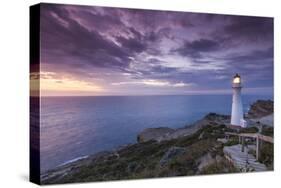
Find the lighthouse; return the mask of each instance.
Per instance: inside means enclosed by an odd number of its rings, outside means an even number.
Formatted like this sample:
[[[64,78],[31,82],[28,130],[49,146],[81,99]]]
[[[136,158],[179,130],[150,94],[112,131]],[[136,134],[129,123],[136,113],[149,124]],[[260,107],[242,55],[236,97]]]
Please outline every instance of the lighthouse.
[[[242,88],[241,79],[240,75],[236,74],[233,78],[232,83],[233,92],[232,103],[231,123],[231,125],[243,127],[246,127],[246,124],[243,117],[243,110],[242,103],[241,92]]]

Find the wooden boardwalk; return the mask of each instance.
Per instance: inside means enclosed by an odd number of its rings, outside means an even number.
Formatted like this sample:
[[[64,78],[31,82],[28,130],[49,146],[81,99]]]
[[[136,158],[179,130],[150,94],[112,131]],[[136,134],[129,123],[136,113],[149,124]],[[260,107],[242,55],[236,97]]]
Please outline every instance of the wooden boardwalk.
[[[239,138],[239,144],[242,144],[241,151],[244,152],[245,144],[245,138],[250,138],[255,139],[256,143],[255,145],[256,155],[256,160],[259,160],[260,154],[260,146],[262,141],[268,142],[273,144],[274,142],[273,138],[269,136],[267,136],[257,133],[241,133],[225,132],[225,135],[228,141],[230,135],[231,136],[238,136]]]
[[[242,146],[243,145],[239,144],[237,145],[229,146],[225,146],[223,150],[225,155],[227,159],[233,163],[233,165],[241,171],[245,172],[254,171],[266,171],[267,169],[267,167],[263,164],[257,161],[255,157],[251,154],[249,154],[248,150],[250,150],[249,148],[245,147],[244,152],[241,150]]]

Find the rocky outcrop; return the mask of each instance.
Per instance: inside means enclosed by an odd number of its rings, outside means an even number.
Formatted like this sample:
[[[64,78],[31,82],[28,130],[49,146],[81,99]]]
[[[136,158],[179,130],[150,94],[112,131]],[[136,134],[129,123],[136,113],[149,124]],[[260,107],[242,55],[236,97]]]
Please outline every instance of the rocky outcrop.
[[[159,128],[152,128],[146,129],[139,134],[137,138],[138,142],[144,142],[152,140],[158,141],[159,142],[173,139],[177,139],[177,138],[186,136],[191,135],[198,131],[200,129],[204,127],[209,125],[214,126],[216,126],[224,124],[229,124],[230,120],[230,116],[226,115],[222,115],[214,113],[209,113],[202,119],[190,125],[188,125],[182,128],[176,129],[172,129],[163,127]]]
[[[273,114],[274,109],[273,108],[274,106],[273,101],[269,100],[257,100],[256,102],[252,104],[249,111],[247,115],[247,117],[251,119],[260,118]]]
[[[156,140],[160,137],[173,133],[175,130],[170,128],[164,127],[161,127],[157,128],[148,128],[139,133],[137,137],[137,141],[140,142],[144,142],[152,140]]]
[[[159,163],[160,163],[161,166],[163,166],[176,157],[185,153],[186,151],[186,149],[181,147],[176,147],[174,146],[168,149],[168,150],[161,159]]]
[[[217,162],[217,158],[219,160],[223,157],[216,156],[218,157],[214,157],[209,153],[208,153],[204,155],[197,160],[198,165],[199,163],[198,167],[198,171],[200,172],[204,170],[203,169]]]
[[[263,126],[268,126],[273,127],[274,123],[274,108],[273,110],[274,106],[273,101],[269,100],[259,100],[252,104],[248,113],[246,116],[247,121],[249,126],[254,126],[258,127]]]
[[[274,115],[272,114],[270,115],[268,115],[263,117],[258,120],[260,123],[265,125],[272,126],[274,125],[274,121],[273,123],[274,119]]]

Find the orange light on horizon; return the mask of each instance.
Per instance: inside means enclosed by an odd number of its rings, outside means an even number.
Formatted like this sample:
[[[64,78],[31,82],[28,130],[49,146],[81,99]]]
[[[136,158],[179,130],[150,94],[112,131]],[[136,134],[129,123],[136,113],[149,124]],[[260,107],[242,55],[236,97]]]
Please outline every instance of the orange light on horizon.
[[[104,90],[101,87],[88,82],[78,80],[70,79],[40,79],[40,89],[43,90],[63,91],[87,91],[100,92]]]
[[[63,93],[66,95],[68,95],[74,92],[77,93],[81,92],[81,93],[85,92],[90,93],[97,93],[105,91],[102,87],[94,83],[76,79],[71,77],[67,77],[55,78],[55,72],[54,74],[50,74],[48,73],[49,76],[45,76],[45,72],[41,72],[40,75],[40,93],[43,95],[50,92],[54,94],[56,92],[60,94]],[[39,89],[39,81],[38,77],[36,78],[31,77],[30,80],[30,90],[33,91],[38,91]]]

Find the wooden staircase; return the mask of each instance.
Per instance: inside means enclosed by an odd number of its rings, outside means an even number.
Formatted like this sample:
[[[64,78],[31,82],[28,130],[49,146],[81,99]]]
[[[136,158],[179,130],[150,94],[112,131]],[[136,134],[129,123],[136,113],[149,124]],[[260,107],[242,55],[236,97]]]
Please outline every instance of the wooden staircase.
[[[255,157],[251,154],[248,153],[250,152],[247,152],[251,149],[246,147],[244,148],[244,152],[241,151],[242,145],[240,144],[236,145],[230,146],[225,146],[223,150],[225,155],[227,159],[233,163],[233,165],[241,171],[245,172],[254,171],[266,171],[267,169],[267,167],[263,164],[257,161]]]

